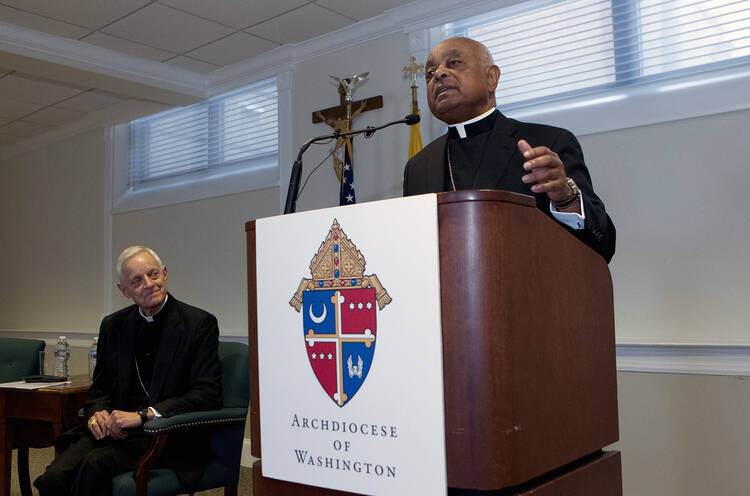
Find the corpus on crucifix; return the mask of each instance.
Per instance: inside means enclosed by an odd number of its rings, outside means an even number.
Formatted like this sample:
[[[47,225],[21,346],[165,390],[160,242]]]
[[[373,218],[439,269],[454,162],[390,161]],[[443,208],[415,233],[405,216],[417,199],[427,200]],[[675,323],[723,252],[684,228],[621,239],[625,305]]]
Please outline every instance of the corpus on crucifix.
[[[331,107],[313,112],[312,117],[312,123],[318,123],[323,122],[332,127],[334,131],[346,132],[352,130],[352,121],[363,112],[383,108],[383,99],[381,95],[353,102],[352,95],[354,90],[364,82],[370,73],[366,72],[347,78],[342,78],[331,76],[337,83],[340,102],[339,106]],[[352,137],[345,138],[339,137],[336,142],[333,154],[333,167],[340,184],[340,205],[355,203],[355,198],[353,180],[353,158]]]

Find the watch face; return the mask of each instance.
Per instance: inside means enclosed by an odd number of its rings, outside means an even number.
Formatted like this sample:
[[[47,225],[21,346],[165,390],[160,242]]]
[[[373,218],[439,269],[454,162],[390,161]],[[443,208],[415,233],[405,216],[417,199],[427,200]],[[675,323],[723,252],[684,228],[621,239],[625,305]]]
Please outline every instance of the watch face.
[[[567,178],[567,180],[568,184],[572,191],[573,195],[578,195],[579,193],[579,189],[577,185],[573,179],[569,178]]]

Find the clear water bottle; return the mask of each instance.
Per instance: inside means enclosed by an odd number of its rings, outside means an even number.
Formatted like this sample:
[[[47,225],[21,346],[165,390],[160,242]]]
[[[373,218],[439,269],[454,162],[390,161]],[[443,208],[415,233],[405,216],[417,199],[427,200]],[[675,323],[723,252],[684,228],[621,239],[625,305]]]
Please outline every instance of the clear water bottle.
[[[55,348],[54,357],[54,365],[53,374],[56,376],[68,378],[69,374],[68,363],[70,352],[69,345],[66,339],[66,336],[60,336]]]
[[[89,347],[88,359],[89,381],[93,381],[93,376],[97,361],[97,356],[98,336],[94,338],[92,345]]]

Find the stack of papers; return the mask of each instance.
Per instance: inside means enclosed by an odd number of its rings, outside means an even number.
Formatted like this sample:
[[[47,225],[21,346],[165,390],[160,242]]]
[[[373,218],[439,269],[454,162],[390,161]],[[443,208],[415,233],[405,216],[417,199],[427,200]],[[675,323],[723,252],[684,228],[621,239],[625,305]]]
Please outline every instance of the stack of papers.
[[[28,390],[34,390],[47,387],[67,384],[68,382],[64,381],[60,382],[32,383],[28,383],[24,381],[16,381],[14,382],[0,383],[0,388],[8,388]]]

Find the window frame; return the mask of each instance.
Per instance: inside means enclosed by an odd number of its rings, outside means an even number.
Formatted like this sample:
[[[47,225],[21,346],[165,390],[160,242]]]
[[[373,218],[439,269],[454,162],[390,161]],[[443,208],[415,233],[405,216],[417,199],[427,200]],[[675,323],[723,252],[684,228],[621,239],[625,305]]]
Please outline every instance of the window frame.
[[[111,167],[112,181],[112,214],[162,206],[279,186],[280,169],[283,141],[280,131],[288,119],[288,112],[281,112],[290,106],[290,91],[284,87],[279,74],[269,76],[275,79],[278,107],[277,127],[278,145],[276,153],[265,157],[234,160],[219,165],[210,163],[206,166],[185,174],[171,175],[143,183],[134,187],[130,185],[130,122],[115,125],[110,129],[108,146],[111,154],[108,161]],[[216,144],[209,146],[209,158],[216,157]],[[209,112],[216,112],[215,105],[209,105]],[[226,92],[230,99],[237,90]],[[250,87],[262,80],[245,85]],[[218,145],[223,146],[223,135]]]

